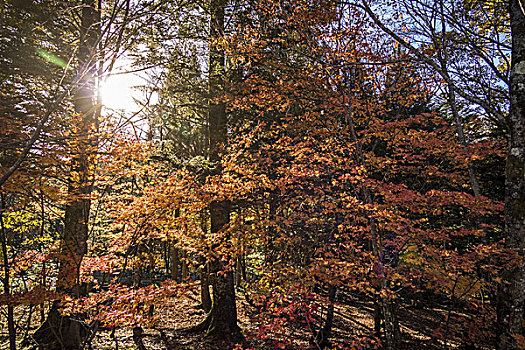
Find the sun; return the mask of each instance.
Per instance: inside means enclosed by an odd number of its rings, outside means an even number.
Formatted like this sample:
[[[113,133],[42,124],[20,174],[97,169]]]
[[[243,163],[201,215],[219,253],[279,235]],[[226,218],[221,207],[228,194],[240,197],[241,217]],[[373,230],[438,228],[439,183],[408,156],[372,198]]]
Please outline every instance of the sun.
[[[100,87],[100,92],[102,100],[102,104],[108,109],[120,111],[131,112],[138,110],[139,108],[134,99],[138,96],[138,92],[136,86],[143,84],[140,77],[132,73],[117,73],[111,75],[104,79]]]

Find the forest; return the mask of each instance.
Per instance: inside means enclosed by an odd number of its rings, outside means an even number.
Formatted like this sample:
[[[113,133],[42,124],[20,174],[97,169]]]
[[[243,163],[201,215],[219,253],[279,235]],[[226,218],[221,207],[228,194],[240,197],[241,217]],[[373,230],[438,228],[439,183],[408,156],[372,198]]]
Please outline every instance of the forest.
[[[525,1],[516,0],[0,0],[0,350],[155,349],[259,349],[512,350],[525,348]]]

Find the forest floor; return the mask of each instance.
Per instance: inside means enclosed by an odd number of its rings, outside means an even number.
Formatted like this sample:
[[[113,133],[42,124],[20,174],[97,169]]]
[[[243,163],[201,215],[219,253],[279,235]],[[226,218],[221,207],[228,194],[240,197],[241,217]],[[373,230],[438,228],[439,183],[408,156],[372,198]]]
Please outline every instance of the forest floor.
[[[155,307],[155,314],[159,317],[151,328],[144,327],[141,340],[146,350],[182,350],[273,349],[316,349],[310,346],[311,331],[284,330],[286,334],[277,335],[276,339],[289,339],[288,343],[272,340],[271,334],[266,341],[252,335],[257,333],[257,324],[253,322],[255,310],[247,303],[242,294],[238,292],[238,320],[246,340],[239,344],[206,338],[203,334],[189,331],[191,327],[197,324],[204,318],[205,314],[199,304],[198,295],[189,294],[182,299],[171,298]],[[443,328],[450,311],[436,306],[429,308],[404,307],[400,305],[397,312],[404,343],[399,348],[409,350],[460,349],[464,350],[483,349],[492,349],[491,344],[478,344],[478,348],[465,345],[465,330],[458,330],[456,325],[451,325],[447,336],[448,346],[438,339],[436,331]],[[375,349],[378,345],[373,341],[374,319],[373,303],[347,299],[335,304],[334,320],[330,349]],[[92,341],[91,349],[105,349],[124,350],[139,349],[131,329],[121,328],[114,331],[101,329],[97,332]],[[8,341],[5,308],[0,308],[0,350],[8,349]],[[24,329],[19,330],[20,335],[31,333],[38,324],[39,316],[35,314],[34,328],[28,332]],[[453,312],[459,314],[459,309]],[[19,312],[19,317],[24,316]]]

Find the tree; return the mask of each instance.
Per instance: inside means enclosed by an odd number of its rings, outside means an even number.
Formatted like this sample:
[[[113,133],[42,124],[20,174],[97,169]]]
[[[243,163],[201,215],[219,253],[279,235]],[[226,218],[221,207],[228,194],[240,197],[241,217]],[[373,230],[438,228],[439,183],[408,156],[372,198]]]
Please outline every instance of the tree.
[[[505,245],[509,250],[515,254],[516,261],[514,266],[503,274],[504,279],[500,289],[498,304],[498,349],[519,349],[525,346],[524,330],[525,298],[525,186],[525,43],[525,14],[521,0],[510,0],[509,5],[510,22],[512,31],[512,56],[510,80],[510,109],[508,117],[509,138],[506,168],[505,211],[506,238]]]
[[[465,144],[465,139],[458,107],[454,97],[456,93],[471,103],[479,105],[496,125],[504,125],[508,130],[508,148],[505,187],[505,247],[516,256],[515,266],[505,268],[498,298],[498,347],[504,349],[518,347],[523,338],[524,283],[523,262],[524,251],[523,226],[523,211],[518,209],[523,200],[518,193],[523,193],[523,181],[519,179],[523,171],[523,116],[520,108],[522,89],[520,84],[522,77],[519,66],[522,59],[523,33],[523,12],[518,1],[508,1],[508,11],[505,10],[505,2],[453,1],[448,5],[443,1],[432,4],[424,1],[407,1],[402,3],[406,9],[421,9],[413,12],[423,21],[416,22],[417,33],[423,32],[420,22],[432,27],[425,33],[431,33],[432,43],[429,48],[437,51],[437,62],[432,56],[425,53],[425,46],[415,47],[392,29],[387,27],[379,18],[366,1],[362,1],[363,6],[376,23],[388,34],[441,76],[448,85],[449,104],[455,117],[460,143]],[[488,73],[475,79],[468,79],[478,86],[478,89],[471,84],[464,85],[465,77],[470,74],[457,69],[448,69],[456,64],[449,60],[457,56],[464,67],[475,67],[470,71],[476,74],[481,71]],[[456,56],[455,52],[471,52],[476,61],[464,55]],[[509,44],[508,27],[510,21],[512,46]],[[485,98],[478,96],[483,91],[491,94]],[[479,191],[472,180],[474,193],[478,195]],[[429,21],[432,13],[438,20],[433,22]],[[488,84],[491,79],[495,79],[501,83]],[[505,108],[510,105],[510,111],[507,118]],[[499,96],[491,103],[487,103],[493,96]],[[512,52],[512,62],[508,57]],[[493,88],[482,88],[489,85]]]
[[[257,345],[278,348],[405,348],[410,339],[398,319],[405,314],[432,316],[432,338],[438,347],[461,341],[465,347],[489,344],[497,314],[501,348],[517,348],[522,340],[521,319],[520,208],[522,185],[520,56],[511,76],[516,100],[508,99],[505,91],[507,42],[503,35],[505,19],[493,21],[483,13],[502,13],[492,3],[469,0],[404,0],[388,2],[321,0],[261,0],[245,2],[213,0],[208,3],[179,1],[112,2],[112,11],[102,11],[93,0],[83,0],[55,17],[72,25],[57,36],[70,39],[73,45],[43,39],[47,50],[31,58],[50,70],[34,77],[11,61],[8,48],[18,46],[18,39],[0,41],[2,62],[10,62],[0,106],[2,176],[0,218],[0,250],[3,290],[0,302],[7,305],[11,349],[17,332],[16,307],[44,311],[43,301],[55,300],[47,319],[36,335],[43,347],[78,348],[91,340],[87,333],[105,327],[132,327],[136,346],[144,348],[142,327],[158,327],[167,344],[166,327],[156,322],[188,308],[188,303],[170,303],[169,313],[156,313],[153,306],[200,287],[189,272],[201,267],[202,305],[206,309],[209,269],[214,298],[208,314],[196,328],[227,343],[240,337],[232,270],[246,264],[248,277],[239,289],[251,307]],[[137,69],[149,69],[159,84],[146,87],[158,93],[158,103],[145,102],[141,113],[149,114],[147,140],[114,130],[120,127],[108,122],[110,138],[93,132],[98,126],[93,77],[117,62],[107,62],[94,71],[100,47],[110,43],[112,37],[126,47],[132,47]],[[351,299],[367,304],[375,326],[360,337],[350,327],[342,340],[333,330]],[[502,117],[509,100],[513,125],[507,169],[507,250],[503,246],[503,182]],[[49,110],[42,107],[50,85],[62,79],[72,86]],[[15,33],[12,23],[19,23],[24,33],[35,26],[22,22],[25,15],[11,11],[6,33]],[[170,263],[175,276],[182,263],[183,281],[169,280],[169,246],[180,252]],[[130,27],[98,27],[107,21],[118,21],[120,10]],[[70,47],[68,61],[51,54],[63,46]],[[30,105],[19,102],[25,91],[32,97]],[[127,32],[139,35],[134,43],[127,42]],[[493,302],[499,282],[498,314]],[[90,294],[83,293],[84,282],[90,282]],[[385,26],[384,18],[393,19],[393,27]],[[125,18],[137,18],[136,27]],[[74,23],[80,24],[80,40]]]
[[[210,97],[208,117],[209,137],[209,146],[208,157],[214,164],[214,168],[211,172],[210,176],[220,176],[222,172],[221,146],[225,145],[227,141],[227,121],[226,106],[223,97],[225,85],[225,52],[222,42],[224,35],[226,0],[212,0],[210,7],[210,31],[209,54],[209,85]],[[229,261],[231,257],[214,256],[210,262],[211,270],[213,274],[213,298],[211,310],[202,325],[208,335],[226,339],[234,339],[240,335],[240,329],[237,323],[237,314],[233,273],[224,263]],[[210,203],[211,235],[219,234],[222,245],[229,241],[229,235],[221,232],[226,230],[230,219],[231,204],[229,200],[221,197],[215,199]]]
[[[313,316],[324,300],[335,299],[334,287],[342,294],[357,291],[376,301],[378,312],[376,331],[387,348],[402,347],[400,330],[396,318],[396,304],[406,297],[413,298],[426,292],[449,297],[452,305],[466,301],[478,304],[477,292],[491,288],[489,280],[478,275],[490,271],[500,253],[496,246],[484,246],[476,220],[491,222],[485,229],[492,235],[499,230],[501,205],[496,201],[464,191],[469,178],[467,165],[471,156],[482,158],[491,146],[498,155],[498,143],[486,140],[472,143],[466,151],[454,146],[454,129],[447,119],[431,108],[428,84],[420,75],[418,67],[410,63],[409,56],[391,46],[392,42],[376,31],[355,8],[328,1],[317,7],[306,2],[260,2],[249,23],[229,43],[232,57],[238,57],[245,79],[233,91],[231,104],[234,114],[248,115],[235,130],[228,153],[229,178],[241,178],[236,201],[249,206],[259,219],[252,232],[261,235],[248,246],[264,257],[264,271],[259,281],[251,286],[254,300],[265,322],[263,337],[268,337],[268,328],[281,333],[285,324],[299,325],[301,318],[319,344],[326,344],[322,337],[329,333],[330,316],[321,322]],[[442,324],[441,339],[448,341],[452,328],[461,329],[460,322]]]
[[[64,36],[69,30],[68,21],[56,13],[70,14],[71,8],[65,4],[45,0],[36,4],[24,1],[12,1],[1,4],[2,37],[7,38],[2,43],[1,71],[2,79],[1,118],[2,137],[0,145],[2,173],[0,183],[2,202],[2,263],[5,275],[3,282],[4,291],[7,297],[10,347],[15,348],[16,329],[13,318],[13,309],[21,303],[39,304],[47,297],[35,298],[34,290],[40,287],[38,282],[20,288],[20,280],[24,280],[23,273],[32,276],[44,275],[45,268],[38,262],[30,268],[16,268],[30,255],[36,257],[47,250],[43,242],[48,233],[46,219],[51,223],[56,217],[44,213],[47,201],[58,201],[58,187],[51,177],[63,175],[59,160],[62,156],[61,131],[67,111],[65,104],[67,90],[61,80],[74,80],[64,57],[71,55],[71,48],[65,43]],[[33,239],[34,244],[23,244]],[[45,285],[45,277],[41,280]]]
[[[73,99],[75,110],[78,114],[77,124],[73,130],[74,136],[71,147],[71,161],[68,185],[68,202],[65,209],[64,234],[61,242],[60,263],[57,285],[57,291],[79,298],[83,294],[80,278],[80,268],[83,256],[87,253],[88,229],[90,202],[89,198],[92,190],[92,180],[93,156],[97,142],[93,137],[96,132],[97,110],[95,88],[98,60],[97,49],[100,33],[100,10],[95,0],[83,0],[81,8],[81,19],[79,37],[78,69],[77,74],[80,78]],[[80,321],[61,314],[59,303],[55,302],[49,312],[48,319],[35,333],[34,337],[39,344],[70,349],[80,348],[88,333],[85,325]]]

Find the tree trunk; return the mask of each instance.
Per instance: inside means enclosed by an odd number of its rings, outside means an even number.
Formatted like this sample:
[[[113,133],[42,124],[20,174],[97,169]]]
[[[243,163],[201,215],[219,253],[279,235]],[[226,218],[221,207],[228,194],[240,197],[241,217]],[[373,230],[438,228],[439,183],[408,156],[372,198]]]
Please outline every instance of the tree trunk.
[[[0,228],[0,242],[2,251],[2,256],[3,260],[2,262],[4,269],[4,277],[2,278],[4,295],[8,297],[11,295],[10,284],[10,268],[8,252],[8,239],[6,229],[4,225],[3,217],[3,213],[5,206],[4,194],[1,195]],[[8,301],[7,310],[7,322],[8,326],[9,346],[9,350],[16,350],[16,331],[14,319],[14,308],[11,303],[11,301]]]
[[[525,274],[524,262],[525,254],[525,15],[522,0],[509,0],[509,6],[512,36],[512,59],[510,83],[510,111],[508,119],[508,124],[510,135],[506,167],[505,215],[506,231],[506,247],[514,252],[517,256],[517,265],[510,270],[504,272],[503,279],[499,289],[498,304],[498,350],[519,349],[518,338],[523,342],[524,330]]]
[[[232,269],[226,271],[223,263],[216,259],[211,262],[210,266],[213,274],[213,299],[212,308],[205,322],[208,323],[207,331],[207,335],[223,339],[230,339],[240,336],[240,329],[237,324],[237,315],[234,286],[234,278]],[[230,206],[229,202],[215,202],[210,205],[211,220],[211,232],[216,233],[229,222],[229,218]]]
[[[163,242],[162,247],[163,245],[163,255],[165,267],[164,274],[167,276],[169,276],[171,272],[170,269],[170,247],[168,243],[169,242]]]
[[[133,327],[133,335],[132,337],[134,342],[137,347],[138,350],[147,350],[143,342],[143,331],[142,327],[138,326],[134,326],[136,327]]]
[[[171,249],[171,276],[172,280],[177,281],[178,281],[178,277],[179,259],[179,250],[173,246]]]
[[[238,290],[240,289],[242,281],[242,263],[241,256],[239,256],[238,258],[237,256],[235,275],[235,284]]]
[[[94,59],[99,33],[100,13],[96,0],[83,0],[82,4],[80,34],[78,83],[78,87],[73,97],[76,112],[81,116],[74,130],[75,139],[72,143],[71,166],[68,190],[68,202],[65,209],[65,217],[64,232],[61,243],[61,251],[60,264],[57,280],[57,291],[78,297],[82,294],[79,278],[82,258],[87,252],[88,227],[90,204],[89,196],[92,190],[90,164],[89,156],[93,151],[95,143],[91,141],[90,133],[95,131],[96,121],[95,87],[96,59]],[[87,329],[79,316],[73,317],[61,315],[59,303],[55,301],[50,310],[47,319],[41,327],[35,332],[34,337],[39,344],[54,349],[79,349],[88,333]]]
[[[173,241],[171,249],[171,279],[177,282],[178,281],[179,273],[180,255],[180,251],[177,247],[177,242]],[[177,208],[175,212],[175,217],[180,217],[180,208]]]
[[[315,340],[315,344],[319,349],[323,349],[329,345],[329,339],[331,335],[332,325],[333,327],[334,309],[334,305],[336,297],[337,290],[337,286],[330,285],[328,290],[329,296],[329,306],[324,326],[319,330],[316,336]]]
[[[383,240],[377,227],[376,221],[370,212],[367,212],[370,229],[370,246],[376,265],[379,291],[378,302],[384,323],[385,339],[385,348],[389,350],[397,349],[401,341],[401,334],[399,331],[399,326],[396,318],[394,314],[394,307],[393,302],[386,292],[388,291],[388,283],[383,260]],[[352,106],[353,94],[351,89],[349,89],[349,102],[347,105],[340,100],[341,105],[345,108],[345,118],[344,122],[350,131],[351,139],[356,144],[356,153],[355,155],[357,163],[366,168],[366,164],[363,149],[356,130],[354,123]],[[365,203],[369,204],[373,204],[373,198],[369,187],[364,186],[362,190],[362,195]]]
[[[142,277],[142,269],[140,265],[136,265],[134,268],[132,286],[133,284],[133,288],[139,288],[141,283]]]
[[[204,264],[204,265],[201,270],[200,278],[201,282],[201,301],[203,309],[207,312],[211,311],[212,306],[212,302],[210,293],[209,288],[209,277],[208,264]]]
[[[216,164],[210,175],[220,175],[222,171],[221,166],[220,146],[226,142],[227,136],[227,123],[226,108],[224,103],[216,100],[224,90],[225,56],[224,49],[220,47],[219,41],[223,37],[226,0],[211,0],[209,59],[209,79],[210,103],[208,116],[209,134],[209,159]],[[240,329],[237,324],[237,312],[236,308],[233,273],[231,269],[224,271],[225,265],[217,257],[209,262],[213,276],[213,301],[211,310],[203,324],[206,329],[207,335],[223,339],[231,339],[240,335]],[[211,222],[211,234],[215,234],[228,225],[230,219],[231,203],[227,200],[215,200],[209,206]],[[224,237],[223,242],[228,242],[228,237]]]
[[[181,254],[182,259],[181,274],[181,280],[184,281],[187,277],[188,264],[187,263],[187,255],[188,255],[186,251],[182,251]]]
[[[381,310],[378,299],[374,299],[374,336],[378,338],[381,336],[381,318],[382,320]]]
[[[243,253],[241,257],[241,268],[242,278],[245,282],[249,282],[247,276],[246,256],[244,253],[244,250],[243,248]]]

